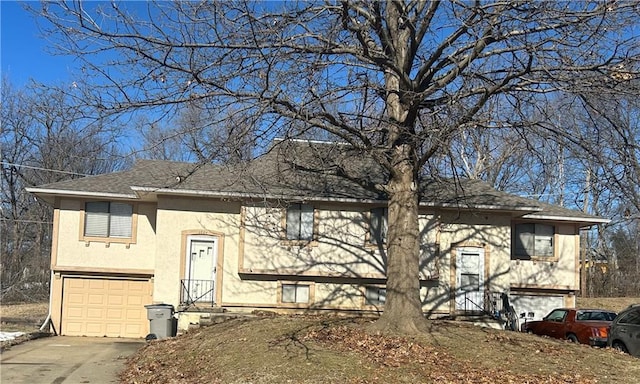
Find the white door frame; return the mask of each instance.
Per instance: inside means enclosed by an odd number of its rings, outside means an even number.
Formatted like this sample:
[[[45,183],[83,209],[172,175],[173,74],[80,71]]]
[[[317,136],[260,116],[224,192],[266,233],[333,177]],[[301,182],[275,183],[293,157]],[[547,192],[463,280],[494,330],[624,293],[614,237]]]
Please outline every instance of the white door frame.
[[[455,299],[455,309],[465,311],[482,311],[484,308],[484,264],[485,250],[481,247],[458,247],[456,250],[456,276]]]

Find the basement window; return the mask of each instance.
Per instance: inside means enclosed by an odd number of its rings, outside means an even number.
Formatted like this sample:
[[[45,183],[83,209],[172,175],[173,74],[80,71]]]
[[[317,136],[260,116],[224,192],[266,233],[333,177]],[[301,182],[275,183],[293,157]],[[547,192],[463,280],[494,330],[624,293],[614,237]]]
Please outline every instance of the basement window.
[[[365,293],[366,305],[380,306],[385,304],[386,298],[386,288],[376,287],[368,286],[370,287],[366,287]]]
[[[297,284],[282,284],[281,299],[282,303],[309,303],[310,289],[309,285]]]

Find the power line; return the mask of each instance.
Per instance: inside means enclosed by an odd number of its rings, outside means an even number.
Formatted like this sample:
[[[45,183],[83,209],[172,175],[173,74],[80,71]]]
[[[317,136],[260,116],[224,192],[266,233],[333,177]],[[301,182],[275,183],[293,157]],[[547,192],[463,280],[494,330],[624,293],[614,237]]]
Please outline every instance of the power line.
[[[92,175],[75,172],[59,170],[52,169],[39,167],[25,165],[13,163],[2,161],[1,164],[11,166],[36,170],[46,171],[59,173],[66,174],[82,176],[90,176]]]
[[[30,223],[47,224],[51,224],[54,222],[50,221],[46,221],[32,220],[16,220],[8,218],[0,218],[0,221],[14,222],[25,223]]]

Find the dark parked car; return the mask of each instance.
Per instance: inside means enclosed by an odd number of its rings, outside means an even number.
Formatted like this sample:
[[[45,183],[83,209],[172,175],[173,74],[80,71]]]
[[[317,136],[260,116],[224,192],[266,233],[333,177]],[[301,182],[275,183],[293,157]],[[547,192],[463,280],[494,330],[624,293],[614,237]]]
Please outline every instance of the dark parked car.
[[[529,333],[577,342],[594,346],[605,347],[607,342],[609,327],[616,316],[615,312],[599,309],[581,309],[559,308],[552,311],[540,321],[534,321],[523,323],[521,331]]]
[[[611,325],[609,335],[608,346],[615,348],[629,354],[640,357],[640,304],[635,304],[620,312]]]

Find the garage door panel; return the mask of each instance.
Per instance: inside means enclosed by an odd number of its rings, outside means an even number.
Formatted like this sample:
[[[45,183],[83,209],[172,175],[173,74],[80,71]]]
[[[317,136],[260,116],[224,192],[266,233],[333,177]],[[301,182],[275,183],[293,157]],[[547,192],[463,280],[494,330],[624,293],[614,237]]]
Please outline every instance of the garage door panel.
[[[68,321],[67,320],[65,327],[67,331],[70,334],[74,335],[75,334],[79,334],[82,332],[83,324],[78,322]]]
[[[67,306],[66,309],[65,313],[67,318],[72,319],[76,318],[74,319],[83,318],[82,307],[75,307]]]
[[[116,305],[120,306],[120,305],[124,304],[124,298],[125,294],[121,293],[114,294],[113,291],[110,291],[111,294],[108,297],[108,304],[111,305]]]
[[[126,312],[126,319],[137,319],[142,317],[146,318],[146,308],[145,310],[141,310],[129,309]]]
[[[86,301],[85,297],[86,295],[85,294],[77,293],[70,293],[67,297],[67,302],[70,304],[81,304],[81,305]],[[82,288],[82,287],[83,286],[79,287]]]
[[[105,316],[103,314],[104,310],[101,308],[87,308],[87,313],[86,318],[91,319],[101,319]]]
[[[74,280],[69,280],[66,282],[69,286],[71,288],[83,288],[85,285],[86,283],[87,282],[81,279],[72,279]]]
[[[151,303],[151,283],[147,280],[109,279],[74,277],[68,277],[64,279],[63,292],[63,312],[61,330],[62,335],[124,337],[144,337],[148,332],[148,321],[144,305]]]
[[[106,297],[101,293],[99,294],[93,293],[88,296],[88,298],[87,303],[91,305],[103,305],[105,302]]]
[[[121,309],[114,308],[110,308],[105,312],[107,312],[106,317],[108,319],[122,319],[123,317],[123,310]]]
[[[101,279],[90,279],[92,280],[88,280],[89,289],[94,290],[103,290],[105,287],[105,281]]]

